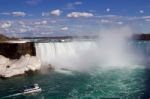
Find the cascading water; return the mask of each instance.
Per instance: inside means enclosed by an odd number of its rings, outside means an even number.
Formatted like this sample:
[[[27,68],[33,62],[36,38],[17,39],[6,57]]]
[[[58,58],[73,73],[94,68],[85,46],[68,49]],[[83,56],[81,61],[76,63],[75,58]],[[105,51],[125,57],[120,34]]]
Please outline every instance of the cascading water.
[[[36,51],[37,55],[40,59],[43,65],[47,65],[50,64],[56,68],[59,67],[57,68],[62,68],[75,69],[79,68],[78,66],[82,64],[81,59],[83,62],[83,60],[88,62],[89,61],[88,58],[84,59],[83,54],[87,54],[87,52],[92,48],[94,47],[95,48],[96,43],[91,41],[74,41],[72,42],[57,42],[41,43],[37,43],[35,44],[36,48]],[[93,53],[88,53],[88,54],[92,54]]]
[[[37,43],[35,44],[36,48],[36,51],[37,55],[40,59],[43,65],[48,65],[50,64],[56,68],[60,68],[77,69],[85,69],[84,65],[85,66],[87,66],[89,68],[88,66],[93,65],[91,66],[98,65],[110,65],[114,66],[129,65],[138,65],[136,64],[131,63],[131,59],[133,62],[133,55],[130,55],[129,59],[128,57],[129,55],[130,54],[124,51],[122,52],[114,48],[110,49],[108,46],[102,46],[103,48],[99,47],[102,45],[98,45],[95,41],[80,41],[76,42],[72,41],[74,42],[57,42],[41,43]],[[137,52],[140,52],[137,54],[144,52],[146,56],[147,55],[145,50],[144,49],[148,50],[149,47],[147,46],[143,47],[142,48],[143,44],[136,42],[138,43],[132,43],[125,46],[129,46],[133,45]],[[141,59],[139,56],[138,59]],[[149,53],[149,51],[147,51],[147,53]],[[108,47],[107,49],[104,48]],[[82,67],[79,66],[83,65],[82,66]],[[138,49],[139,51],[136,50]],[[113,49],[115,50],[112,50]]]

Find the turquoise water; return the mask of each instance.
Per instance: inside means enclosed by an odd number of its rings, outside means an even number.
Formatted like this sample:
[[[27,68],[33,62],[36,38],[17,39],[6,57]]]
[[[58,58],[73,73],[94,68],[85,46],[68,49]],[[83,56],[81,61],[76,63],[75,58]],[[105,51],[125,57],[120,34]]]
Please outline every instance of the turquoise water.
[[[49,71],[48,73],[42,74],[40,73],[15,77],[8,79],[4,80],[0,80],[0,99],[6,98],[4,99],[148,99],[149,95],[149,79],[150,73],[149,69],[138,67],[136,68],[108,68],[110,69],[104,68],[99,68],[95,70],[89,72],[83,73],[78,72],[66,73],[60,73],[53,71]],[[28,86],[34,84],[34,83],[38,83],[43,90],[41,93],[23,96],[24,95],[9,96],[16,94],[18,90],[20,90],[24,86]]]

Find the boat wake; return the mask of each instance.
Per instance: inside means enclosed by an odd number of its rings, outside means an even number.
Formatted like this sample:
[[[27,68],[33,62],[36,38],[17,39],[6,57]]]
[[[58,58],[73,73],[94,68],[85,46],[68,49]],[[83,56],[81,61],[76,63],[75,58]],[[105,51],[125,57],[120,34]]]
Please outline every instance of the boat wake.
[[[23,93],[18,93],[11,95],[3,97],[1,98],[7,98],[21,95],[33,94],[34,93],[41,92],[42,90],[39,86],[38,84],[35,84],[29,88],[25,88],[22,92]]]
[[[3,99],[13,97],[21,95],[24,95],[21,93],[17,93],[15,94],[10,95],[3,97],[1,98]]]

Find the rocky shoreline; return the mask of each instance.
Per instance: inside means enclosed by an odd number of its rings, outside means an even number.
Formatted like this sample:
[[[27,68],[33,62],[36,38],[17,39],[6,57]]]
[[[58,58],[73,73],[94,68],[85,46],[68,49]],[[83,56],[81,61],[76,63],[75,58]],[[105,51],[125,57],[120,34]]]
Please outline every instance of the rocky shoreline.
[[[0,77],[3,78],[7,78],[15,76],[24,74],[29,71],[33,71],[33,72],[41,69],[41,63],[39,59],[35,56],[32,56],[28,54],[27,54],[23,56],[22,56],[18,59],[10,59],[4,56],[0,55]]]

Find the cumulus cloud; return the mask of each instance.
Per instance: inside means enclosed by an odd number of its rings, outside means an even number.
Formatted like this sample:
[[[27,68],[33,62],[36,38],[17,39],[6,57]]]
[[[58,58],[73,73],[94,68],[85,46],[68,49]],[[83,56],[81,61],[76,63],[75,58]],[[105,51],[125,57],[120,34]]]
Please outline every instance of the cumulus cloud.
[[[47,17],[51,15],[56,16],[60,16],[62,12],[62,11],[58,9],[54,9],[56,10],[52,10],[51,12],[42,12],[42,16],[45,17]]]
[[[47,20],[43,20],[41,21],[37,21],[33,24],[36,25],[45,25],[49,22]]]
[[[110,8],[108,8],[107,7],[106,12],[110,12]]]
[[[72,15],[73,11],[70,16],[68,14],[68,17],[72,17],[68,19],[66,14],[66,18],[57,18],[53,17],[49,18],[31,19],[26,19],[22,18],[18,20],[0,20],[0,31],[5,34],[10,35],[18,34],[22,36],[39,36],[44,35],[44,36],[48,35],[52,33],[54,35],[85,35],[92,35],[97,33],[101,27],[109,26],[114,25],[118,26],[123,25],[128,25],[128,24],[136,22],[137,27],[139,27],[139,24],[138,22],[143,23],[141,22],[146,22],[146,25],[150,20],[150,16],[139,16],[135,18],[131,16],[126,16],[108,15],[95,16],[92,13],[90,16],[94,16],[94,17],[90,18],[86,18],[83,20],[77,19],[75,18],[82,17],[84,18],[88,14],[84,14],[81,12],[75,13],[75,16],[73,13]],[[131,19],[132,17],[132,20],[129,20],[129,18]],[[50,15],[50,10],[49,13]],[[141,21],[136,21],[139,20]],[[148,29],[148,24],[147,27]],[[93,26],[92,28],[90,27]],[[137,28],[139,29],[141,28]],[[20,33],[22,34],[19,34]]]
[[[51,15],[56,16],[60,16],[62,12],[63,11],[58,10],[60,9],[56,9],[51,11]]]
[[[144,12],[143,10],[139,10],[139,11],[142,15]]]
[[[11,27],[11,22],[9,21],[7,22],[3,22],[5,23],[1,24],[1,28],[7,28]]]
[[[85,12],[72,12],[66,15],[68,16],[66,17],[73,18],[86,17],[91,17],[95,16],[91,13]]]
[[[24,12],[19,11],[17,12],[18,11],[10,13],[14,16],[21,17],[27,16],[26,15],[26,13]]]
[[[62,31],[66,31],[70,28],[66,27],[62,27],[61,29]]]

